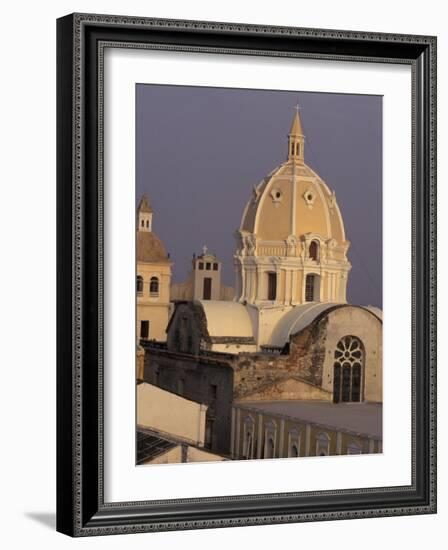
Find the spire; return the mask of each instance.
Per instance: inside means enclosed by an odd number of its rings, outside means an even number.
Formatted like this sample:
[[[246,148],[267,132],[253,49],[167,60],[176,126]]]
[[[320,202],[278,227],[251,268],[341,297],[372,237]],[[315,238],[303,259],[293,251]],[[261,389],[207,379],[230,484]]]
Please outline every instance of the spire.
[[[300,111],[299,105],[298,104],[293,108],[295,109],[295,113],[289,134],[291,136],[300,136],[304,137],[299,111]]]
[[[152,213],[153,211],[150,205],[149,200],[146,194],[143,194],[140,201],[138,208],[139,213],[143,212]]]
[[[143,194],[138,206],[137,211],[137,230],[141,231],[152,232],[152,221],[153,211],[148,198],[145,193]]]
[[[300,111],[298,103],[294,108],[295,112],[288,137],[288,160],[302,164],[304,163],[304,144],[305,138],[302,127],[301,119],[299,111]]]

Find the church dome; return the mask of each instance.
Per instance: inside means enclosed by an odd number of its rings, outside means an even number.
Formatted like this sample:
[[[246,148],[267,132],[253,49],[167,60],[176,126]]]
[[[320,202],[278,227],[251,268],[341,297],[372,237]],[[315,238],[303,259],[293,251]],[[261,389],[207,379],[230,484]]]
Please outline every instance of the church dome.
[[[136,245],[137,261],[140,262],[164,262],[162,261],[170,262],[165,248],[159,237],[151,231],[137,231],[137,241]]]
[[[321,177],[304,163],[305,137],[299,111],[297,107],[288,136],[287,160],[277,167],[253,189],[253,193],[244,211],[239,229],[235,234],[237,246],[234,258],[236,270],[236,295],[238,301],[254,304],[295,305],[307,302],[328,302],[345,303],[347,280],[351,265],[347,258],[347,252],[350,244],[346,239],[344,225],[334,192],[330,190]]]
[[[169,258],[163,243],[157,235],[152,230],[152,224],[153,210],[150,204],[148,197],[144,194],[141,199],[137,209],[137,225],[136,248],[137,262],[144,262],[148,263],[157,262],[159,263],[164,262],[169,263]]]
[[[320,177],[304,161],[304,137],[300,117],[297,111],[293,120],[289,136],[288,159],[276,168],[253,189],[253,194],[244,211],[240,227],[241,232],[256,235],[257,239],[268,241],[282,241],[293,235],[298,238],[306,234],[316,234],[326,240],[333,239],[340,244],[345,243],[345,232],[342,217],[334,194]]]

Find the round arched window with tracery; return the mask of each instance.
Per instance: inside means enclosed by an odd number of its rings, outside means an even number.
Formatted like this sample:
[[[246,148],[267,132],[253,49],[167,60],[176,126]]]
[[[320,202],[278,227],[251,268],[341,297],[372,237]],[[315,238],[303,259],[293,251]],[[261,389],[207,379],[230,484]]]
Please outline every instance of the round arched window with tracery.
[[[354,336],[344,336],[337,344],[334,356],[333,400],[335,403],[342,402],[359,402],[362,398],[362,392],[364,357],[364,347],[360,339]]]

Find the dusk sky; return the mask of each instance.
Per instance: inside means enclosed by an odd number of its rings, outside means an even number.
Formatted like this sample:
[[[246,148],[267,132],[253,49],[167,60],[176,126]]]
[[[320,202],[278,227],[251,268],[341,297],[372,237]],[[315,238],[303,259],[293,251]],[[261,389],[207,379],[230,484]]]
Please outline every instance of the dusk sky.
[[[348,283],[348,301],[353,304],[382,306],[382,97],[378,96],[193,87],[140,84],[136,88],[136,205],[143,193],[147,194],[154,210],[153,230],[162,239],[173,262],[173,282],[180,282],[186,279],[193,253],[200,254],[203,244],[223,262],[223,283],[234,286],[233,254],[235,247],[234,233],[239,227],[244,208],[252,193],[252,187],[287,158],[287,137],[297,101],[300,106],[302,123],[305,135],[305,161],[335,192],[345,225],[346,237],[351,243],[348,255],[352,268]]]

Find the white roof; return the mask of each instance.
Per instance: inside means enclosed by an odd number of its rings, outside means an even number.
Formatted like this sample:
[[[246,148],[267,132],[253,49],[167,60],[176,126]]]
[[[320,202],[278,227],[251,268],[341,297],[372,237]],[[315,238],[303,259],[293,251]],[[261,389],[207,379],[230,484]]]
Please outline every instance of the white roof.
[[[236,302],[207,300],[198,300],[203,308],[207,321],[207,326],[208,332],[211,337],[217,336],[238,337],[253,337],[253,329],[251,319],[249,315],[248,308],[242,304]]]
[[[365,307],[348,304],[334,303],[311,302],[302,305],[296,306],[285,314],[277,323],[272,333],[270,345],[281,347],[285,345],[289,340],[290,336],[299,332],[314,321],[319,315],[327,310],[336,306],[349,306],[364,309],[369,311],[382,321],[382,310],[376,307],[372,306]]]
[[[296,307],[289,311],[279,320],[272,333],[271,340],[271,346],[282,346],[287,342],[288,342],[291,335],[299,332],[311,323],[319,314],[328,309],[341,304],[334,303],[310,302]]]

